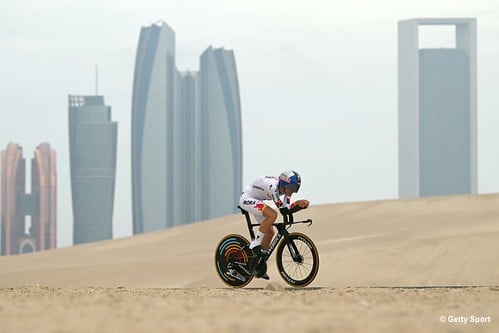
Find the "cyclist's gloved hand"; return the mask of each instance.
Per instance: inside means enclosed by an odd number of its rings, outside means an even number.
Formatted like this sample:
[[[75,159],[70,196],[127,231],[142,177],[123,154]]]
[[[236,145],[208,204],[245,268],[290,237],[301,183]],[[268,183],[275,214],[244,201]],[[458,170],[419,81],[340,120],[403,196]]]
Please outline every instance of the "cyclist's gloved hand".
[[[292,204],[294,205],[292,206],[298,206],[303,209],[306,208],[308,208],[309,204],[309,201],[305,199],[301,199],[303,200],[298,200]]]
[[[288,214],[293,214],[303,209],[304,209],[308,208],[309,204],[309,201],[304,199],[300,200],[298,200],[292,204],[288,212]]]

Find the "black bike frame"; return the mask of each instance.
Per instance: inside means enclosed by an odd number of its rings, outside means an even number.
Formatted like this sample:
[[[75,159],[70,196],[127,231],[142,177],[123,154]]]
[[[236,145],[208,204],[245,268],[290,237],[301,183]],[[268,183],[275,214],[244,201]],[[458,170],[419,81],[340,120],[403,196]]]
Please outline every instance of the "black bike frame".
[[[274,238],[271,243],[268,250],[267,249],[268,254],[266,259],[268,259],[271,255],[279,243],[280,239],[284,237],[284,240],[289,249],[291,254],[292,254],[293,260],[298,261],[302,259],[299,256],[299,252],[294,242],[290,240],[289,235],[287,228],[293,224],[304,223],[312,224],[312,220],[310,219],[295,222],[291,211],[289,214],[283,214],[283,222],[272,224],[278,229],[278,234]],[[260,226],[260,224],[252,223],[250,217],[249,212],[238,206],[241,212],[245,216],[251,240],[255,240],[255,235],[253,229],[255,227]]]

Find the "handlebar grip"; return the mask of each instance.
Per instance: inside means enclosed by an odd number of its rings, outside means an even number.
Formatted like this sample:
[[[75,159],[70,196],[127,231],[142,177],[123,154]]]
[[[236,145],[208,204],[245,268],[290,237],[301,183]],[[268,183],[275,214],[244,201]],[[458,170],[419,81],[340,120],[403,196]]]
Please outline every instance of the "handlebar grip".
[[[293,214],[305,208],[303,208],[297,205],[290,209],[286,208],[283,208],[279,209],[282,215],[288,215]]]
[[[279,210],[280,212],[283,216],[289,214],[289,209],[285,207],[284,208],[280,208]]]
[[[289,213],[287,214],[292,214],[297,212],[303,209],[306,209],[301,207],[297,205],[293,207],[294,208],[289,209]]]

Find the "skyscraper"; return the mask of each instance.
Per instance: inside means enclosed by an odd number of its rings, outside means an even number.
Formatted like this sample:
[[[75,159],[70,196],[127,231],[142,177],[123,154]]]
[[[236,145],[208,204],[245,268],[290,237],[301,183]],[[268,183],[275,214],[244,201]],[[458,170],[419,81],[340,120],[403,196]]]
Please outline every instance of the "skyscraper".
[[[22,156],[22,148],[14,143],[9,143],[6,149],[2,151],[1,208],[1,255],[20,254],[43,250],[56,248],[56,189],[57,185],[56,164],[56,154],[47,142],[40,144],[35,151],[31,167],[31,193],[26,193],[25,177],[26,169],[25,160]],[[30,217],[30,221],[25,218]]]
[[[209,47],[200,57],[199,86],[200,148],[202,171],[198,184],[199,189],[202,194],[199,204],[204,214],[201,218],[205,219],[233,213],[241,193],[242,171],[242,142],[241,119],[238,81],[234,53],[231,51]]]
[[[173,128],[178,127],[173,123],[174,101],[175,61],[175,33],[165,24],[142,28],[137,50],[133,88],[132,115],[132,188],[133,214],[133,230],[134,234],[161,229],[167,227],[167,221],[171,221],[173,194],[178,195],[172,187],[173,179]]]
[[[132,169],[133,225],[134,234],[152,231],[234,213],[241,190],[242,170],[241,116],[237,73],[233,51],[209,47],[200,57],[200,71],[178,72],[175,63],[175,34],[167,24],[162,23],[142,28],[136,56],[132,110]]]
[[[428,18],[398,21],[399,53],[399,198],[409,198],[442,195],[463,194],[473,194],[477,192],[477,119],[476,20],[467,18],[448,19],[444,18]],[[420,25],[450,25],[455,27],[455,48],[419,49],[419,30]]]
[[[74,226],[73,231],[73,244],[77,244],[112,239],[112,225],[116,167],[117,135],[117,123],[111,120],[111,107],[105,105],[103,96],[79,96],[69,95],[69,120],[70,167]]]

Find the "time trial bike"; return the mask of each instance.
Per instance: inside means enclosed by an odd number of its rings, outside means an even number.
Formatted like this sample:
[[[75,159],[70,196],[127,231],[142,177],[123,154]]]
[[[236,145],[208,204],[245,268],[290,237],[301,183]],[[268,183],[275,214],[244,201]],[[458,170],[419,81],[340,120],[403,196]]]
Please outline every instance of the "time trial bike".
[[[316,277],[319,267],[319,257],[317,249],[312,240],[304,234],[299,232],[287,232],[292,225],[302,223],[312,225],[312,219],[294,221],[293,214],[302,209],[296,206],[291,209],[281,210],[284,221],[272,224],[277,228],[277,233],[271,243],[269,248],[263,256],[258,256],[249,246],[250,242],[243,236],[238,234],[230,234],[222,238],[216,247],[215,256],[215,265],[218,275],[225,284],[231,287],[238,288],[244,287],[255,277],[265,277],[267,269],[267,260],[276,249],[276,262],[279,273],[286,283],[294,287],[304,287],[310,284]],[[245,216],[249,233],[252,240],[256,237],[252,228],[260,226],[251,222],[250,215],[247,211],[238,206],[241,212]]]

